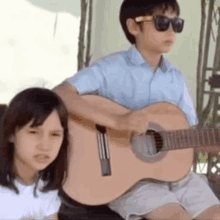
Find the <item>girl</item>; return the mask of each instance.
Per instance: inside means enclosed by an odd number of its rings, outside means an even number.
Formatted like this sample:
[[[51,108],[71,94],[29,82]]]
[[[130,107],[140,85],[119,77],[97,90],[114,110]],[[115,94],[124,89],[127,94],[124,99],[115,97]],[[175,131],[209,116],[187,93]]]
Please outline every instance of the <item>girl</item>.
[[[40,88],[30,88],[21,92],[13,98],[1,120],[0,135],[0,219],[58,219],[57,214],[61,203],[58,197],[58,189],[64,181],[67,174],[68,129],[68,113],[61,99],[53,92],[49,90]]]

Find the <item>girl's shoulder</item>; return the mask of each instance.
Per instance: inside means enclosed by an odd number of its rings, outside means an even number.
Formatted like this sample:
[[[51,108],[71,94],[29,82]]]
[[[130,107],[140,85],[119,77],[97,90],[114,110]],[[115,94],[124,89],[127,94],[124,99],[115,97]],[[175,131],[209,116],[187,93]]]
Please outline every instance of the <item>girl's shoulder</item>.
[[[34,195],[35,189],[36,184],[29,185],[25,185],[17,181],[15,181],[15,185],[17,188],[19,192],[20,193],[16,193],[15,190],[12,189],[8,187],[2,186],[0,184],[0,203],[6,198],[9,202],[9,200],[18,202],[20,200],[25,201],[29,201],[24,198],[28,198],[30,200],[32,199],[36,201],[43,200],[50,201],[54,199],[54,198],[58,196],[58,190],[51,190],[47,192],[42,192],[41,189],[45,186],[45,182],[41,180],[40,179],[38,185],[37,183],[36,192],[36,196]]]
[[[32,216],[34,220],[35,219],[43,219],[43,217],[53,215],[51,214],[57,213],[61,204],[60,200],[58,196],[58,190],[52,190],[44,193],[40,191],[41,187],[44,186],[44,182],[40,180],[36,191],[37,197],[34,196],[34,189],[35,185],[26,186],[16,181],[15,182],[20,194],[16,194],[14,190],[8,189],[10,188],[0,186],[0,204],[1,210],[0,215],[0,219],[18,219]]]

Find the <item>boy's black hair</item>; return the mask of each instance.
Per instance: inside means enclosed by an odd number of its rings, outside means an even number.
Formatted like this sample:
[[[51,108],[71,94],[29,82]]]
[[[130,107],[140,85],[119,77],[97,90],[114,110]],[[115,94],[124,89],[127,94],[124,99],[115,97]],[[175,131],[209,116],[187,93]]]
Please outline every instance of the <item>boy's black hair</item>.
[[[67,170],[68,144],[69,146],[68,137],[68,113],[66,108],[60,97],[55,93],[47,89],[39,88],[31,88],[23,91],[19,93],[13,98],[2,117],[0,127],[0,185],[7,187],[13,190],[19,195],[19,191],[14,182],[16,178],[13,167],[14,165],[14,144],[10,140],[11,136],[15,134],[15,131],[20,129],[33,120],[31,127],[41,126],[54,109],[56,110],[59,116],[61,124],[63,128],[64,132],[63,141],[58,155],[54,161],[47,167],[43,170],[39,172],[40,176],[35,186],[34,194],[36,197],[36,190],[39,179],[44,180],[46,184],[44,186],[41,190],[42,192],[46,192],[50,190],[54,190],[60,188],[65,179],[67,175]]]
[[[120,22],[127,39],[131,44],[135,44],[136,40],[134,36],[129,32],[127,27],[126,20],[130,18],[134,19],[135,17],[147,15],[152,15],[157,9],[161,10],[164,14],[170,7],[174,12],[178,13],[177,14],[178,17],[180,13],[180,9],[178,4],[176,0],[124,0],[121,6],[120,13]]]

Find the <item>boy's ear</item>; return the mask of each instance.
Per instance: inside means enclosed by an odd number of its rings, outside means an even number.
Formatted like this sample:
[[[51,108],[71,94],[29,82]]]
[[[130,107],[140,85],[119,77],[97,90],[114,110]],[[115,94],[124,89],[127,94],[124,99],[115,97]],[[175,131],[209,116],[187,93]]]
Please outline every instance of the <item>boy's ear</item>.
[[[138,34],[139,34],[140,30],[140,26],[134,21],[135,20],[130,18],[128,19],[127,19],[126,23],[128,30],[130,33],[131,34],[135,36]]]

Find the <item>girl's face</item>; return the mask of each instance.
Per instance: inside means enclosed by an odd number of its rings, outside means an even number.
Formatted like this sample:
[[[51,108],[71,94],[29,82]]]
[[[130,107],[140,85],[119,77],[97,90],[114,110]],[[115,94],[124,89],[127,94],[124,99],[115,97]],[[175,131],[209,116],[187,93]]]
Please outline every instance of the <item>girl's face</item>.
[[[15,148],[14,160],[15,168],[18,172],[33,172],[35,173],[46,168],[48,165],[54,161],[58,154],[63,141],[64,131],[59,118],[58,114],[55,109],[47,118],[41,126],[35,127],[30,127],[33,122],[33,119],[27,124],[19,130],[16,131],[14,136],[11,139],[14,144]]]

